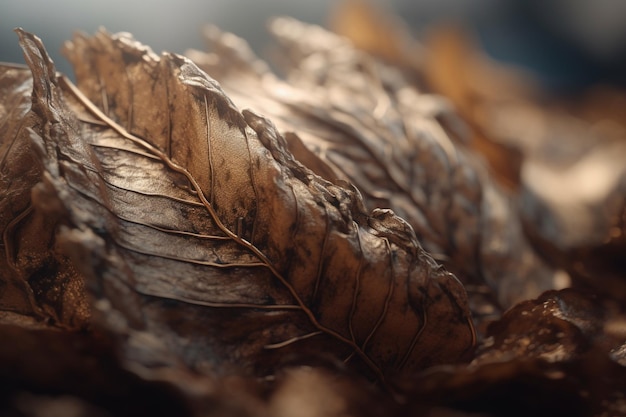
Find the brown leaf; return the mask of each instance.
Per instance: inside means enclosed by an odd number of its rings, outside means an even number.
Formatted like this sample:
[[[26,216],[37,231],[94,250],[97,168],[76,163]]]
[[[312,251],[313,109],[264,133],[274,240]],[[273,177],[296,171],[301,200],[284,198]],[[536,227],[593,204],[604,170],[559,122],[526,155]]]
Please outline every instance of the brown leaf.
[[[596,296],[581,291],[567,290],[547,292],[537,299],[522,302],[511,309],[489,327],[486,338],[478,349],[475,359],[467,366],[435,368],[403,381],[406,395],[433,404],[443,404],[466,410],[516,416],[530,415],[624,415],[624,396],[626,370],[623,365],[624,315],[616,305]]]
[[[494,318],[494,291],[505,305],[553,284],[554,275],[531,251],[521,229],[515,201],[490,180],[467,147],[465,127],[444,99],[422,91],[418,80],[375,60],[329,32],[288,20],[277,20],[272,27],[283,48],[289,82],[279,81],[240,39],[213,28],[207,32],[214,54],[193,53],[193,59],[222,81],[227,92],[186,58],[171,54],[156,55],[126,34],[78,35],[65,49],[75,65],[80,89],[56,72],[38,38],[19,31],[29,68],[0,64],[0,229],[3,235],[0,262],[0,341],[0,374],[2,413],[36,416],[63,409],[66,415],[130,415],[145,414],[266,416],[308,414],[369,416],[396,415],[624,415],[626,322],[622,305],[582,290],[552,291],[513,306],[487,327],[470,364],[455,364],[465,356],[475,339],[463,287],[420,248],[420,242],[462,275],[470,290],[473,311]],[[623,297],[624,208],[619,147],[581,150],[591,137],[589,125],[564,123],[558,132],[578,132],[569,154],[556,147],[556,159],[529,159],[523,163],[564,163],[567,175],[534,184],[544,191],[574,180],[576,171],[591,160],[610,161],[596,187],[597,192],[590,220],[577,247],[573,225],[559,221],[569,200],[555,197],[556,208],[541,206],[551,200],[524,195],[540,222],[525,224],[544,256],[611,297]],[[395,395],[389,396],[355,375],[357,371],[386,381]],[[568,121],[536,108],[532,121]],[[252,111],[241,111],[228,99],[271,115],[278,127]],[[536,144],[534,158],[551,148],[541,138]],[[568,194],[580,196],[588,176]]]
[[[351,181],[359,189],[368,208],[389,207],[412,226],[420,243],[449,269],[458,274],[469,289],[476,317],[490,317],[517,301],[533,297],[557,285],[554,273],[534,252],[527,242],[512,199],[486,175],[483,168],[442,124],[445,119],[449,125],[463,125],[443,98],[420,91],[399,71],[354,48],[348,41],[316,26],[307,25],[288,18],[280,18],[272,23],[271,29],[282,50],[289,82],[278,80],[252,52],[243,40],[214,28],[207,29],[205,33],[213,53],[188,52],[189,57],[214,76],[238,105],[260,109],[274,120],[280,130],[297,134],[286,134],[290,149],[300,161],[330,181]]]
[[[358,191],[322,180],[292,158],[284,140],[269,121],[249,111],[239,112],[217,83],[184,57],[166,53],[159,57],[126,34],[112,36],[103,31],[91,38],[80,35],[66,45],[66,53],[75,66],[79,89],[63,77],[58,79],[39,39],[24,32],[18,32],[34,79],[32,116],[37,120],[29,139],[42,151],[43,180],[38,187],[47,196],[45,204],[61,207],[66,226],[59,228],[57,239],[84,276],[93,297],[94,321],[120,336],[130,368],[144,375],[182,364],[205,373],[266,373],[289,352],[307,353],[322,349],[382,379],[386,373],[457,361],[473,347],[474,335],[463,287],[453,275],[443,270],[421,249],[410,226],[387,209],[364,213]],[[44,201],[34,200],[37,210]]]
[[[33,85],[28,67],[5,65],[0,67],[0,93],[4,103],[0,108],[0,227],[2,234],[0,264],[0,311],[35,317],[41,320],[48,320],[57,325],[76,328],[85,326],[89,318],[89,309],[85,296],[82,279],[67,258],[57,250],[54,232],[59,220],[58,207],[47,200],[45,193],[37,184],[41,181],[43,168],[38,154],[43,150],[31,143],[29,138],[35,129],[40,129],[38,117],[42,112],[51,112],[55,109],[43,109],[35,104],[31,111],[31,92]],[[6,321],[19,320],[13,316]]]
[[[587,91],[568,97],[560,97],[541,91],[537,83],[529,74],[490,60],[471,39],[471,34],[459,28],[443,27],[436,30],[429,38],[427,64],[423,69],[434,89],[452,100],[461,115],[484,137],[477,142],[482,153],[489,154],[493,148],[495,158],[488,158],[497,171],[504,172],[499,166],[514,167],[518,172],[519,214],[532,243],[553,264],[568,271],[576,285],[588,286],[613,297],[626,299],[626,277],[621,254],[626,248],[626,173],[623,161],[626,156],[626,127],[617,115],[625,96],[623,91],[611,86],[593,86]]]

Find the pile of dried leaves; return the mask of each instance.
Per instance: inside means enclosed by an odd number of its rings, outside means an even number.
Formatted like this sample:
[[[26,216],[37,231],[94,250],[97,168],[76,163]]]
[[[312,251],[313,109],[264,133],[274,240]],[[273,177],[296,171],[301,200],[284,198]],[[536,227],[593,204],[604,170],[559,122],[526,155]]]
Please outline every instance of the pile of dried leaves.
[[[452,35],[441,36],[428,51],[407,38],[396,24],[373,18],[360,8],[356,19],[340,18],[339,35],[284,17],[270,23],[282,74],[280,78],[237,37],[211,26],[205,32],[211,51],[157,55],[127,34],[76,35],[63,51],[75,68],[76,85],[57,72],[38,37],[17,29],[27,65],[0,65],[0,246],[0,378],[3,416],[129,416],[134,415],[221,416],[303,416],[626,415],[626,266],[626,138],[623,125],[569,116],[515,90],[520,81],[501,78],[477,54],[461,48]],[[374,31],[390,35],[373,41],[357,35]],[[468,76],[471,72],[492,75],[485,84]]]

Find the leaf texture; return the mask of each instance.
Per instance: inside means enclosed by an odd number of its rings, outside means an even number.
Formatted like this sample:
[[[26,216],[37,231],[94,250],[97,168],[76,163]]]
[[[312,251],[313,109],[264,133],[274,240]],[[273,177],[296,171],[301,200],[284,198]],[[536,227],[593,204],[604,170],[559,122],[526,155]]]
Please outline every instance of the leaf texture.
[[[33,107],[23,120],[34,118],[29,135],[18,136],[20,143],[40,149],[43,173],[39,187],[64,221],[55,238],[81,272],[93,299],[94,321],[120,336],[132,364],[142,370],[179,363],[197,370],[228,373],[235,370],[264,374],[288,352],[300,354],[325,351],[383,380],[387,373],[458,361],[473,347],[475,337],[462,284],[422,250],[411,227],[389,209],[365,212],[359,191],[347,184],[333,184],[317,176],[294,159],[283,138],[270,121],[250,111],[239,112],[216,82],[188,59],[169,53],[158,56],[126,34],[111,35],[102,31],[91,37],[79,35],[64,48],[75,69],[78,88],[56,73],[39,39],[25,32],[19,33],[33,77]],[[35,210],[43,210],[44,203],[36,199]]]
[[[0,109],[0,228],[2,232],[0,264],[0,312],[21,324],[19,317],[32,316],[63,327],[78,328],[86,326],[89,316],[89,308],[84,292],[83,281],[67,257],[57,250],[54,232],[60,220],[56,208],[47,199],[44,191],[36,185],[42,180],[43,166],[38,154],[41,150],[28,139],[39,123],[38,113],[44,110],[34,107],[31,111],[31,92],[33,85],[29,68],[15,65],[2,65],[0,69],[0,95],[4,99]]]
[[[518,281],[532,269],[547,271],[522,244],[520,253],[507,259],[519,272],[497,280],[498,260],[520,236],[516,203],[491,182],[466,148],[463,128],[443,99],[420,91],[420,81],[380,63],[330,33],[289,20],[278,20],[273,29],[283,45],[282,59],[291,81],[280,81],[238,38],[213,28],[206,31],[214,53],[191,53],[194,60],[223,83],[224,89],[189,60],[169,53],[158,56],[126,34],[78,35],[65,49],[76,68],[79,88],[57,73],[38,38],[19,30],[28,67],[0,64],[0,341],[1,410],[8,415],[47,415],[55,409],[78,415],[174,414],[184,416],[292,416],[304,411],[331,416],[478,415],[624,415],[626,349],[622,257],[624,215],[619,142],[599,140],[584,123],[566,152],[544,138],[521,161],[527,171],[520,178],[537,195],[521,195],[531,222],[524,225],[544,258],[568,268],[574,284],[590,284],[583,289],[556,290],[516,304],[491,323],[477,316],[481,336],[467,363],[456,364],[474,343],[464,289],[420,248],[419,241],[439,252],[435,255],[457,271],[468,286],[472,310],[480,316],[494,300],[479,300],[475,286],[488,282],[487,299],[495,292],[502,301],[520,287],[529,295],[541,280]],[[423,211],[429,237],[385,209],[366,211],[371,202],[411,213]],[[585,229],[573,230],[571,203],[593,190]],[[569,187],[571,199],[556,197],[576,177],[589,184],[597,177],[596,187]],[[392,395],[354,375],[353,370],[384,380]],[[455,247],[464,233],[480,243],[471,253]],[[552,177],[544,172],[556,160],[568,167],[565,175]],[[271,116],[279,126],[251,111],[241,111],[228,99]],[[547,118],[545,134],[558,134],[546,109],[534,109]],[[402,189],[389,180],[405,181],[410,172],[419,179]],[[456,203],[466,210],[455,224],[449,219]],[[421,205],[412,208],[408,191],[422,195]],[[438,213],[429,213],[429,197],[442,204]],[[493,219],[513,219],[512,232]],[[487,241],[493,258],[484,258]],[[412,67],[402,57],[395,65]]]
[[[477,350],[473,361],[466,366],[434,370],[406,380],[407,395],[433,403],[456,404],[461,408],[491,415],[574,415],[585,416],[608,415],[624,415],[624,371],[625,355],[623,326],[624,322],[623,312],[617,313],[615,304],[586,291],[566,289],[559,291],[548,291],[538,298],[519,303],[490,325],[484,342]]]
[[[279,64],[287,74],[286,83],[274,76],[265,63],[257,58],[243,40],[210,26],[205,32],[212,54],[192,50],[186,54],[215,77],[237,104],[260,109],[273,120],[285,135],[290,149],[299,160],[329,181],[341,180],[353,182],[363,194],[367,208],[389,207],[412,226],[424,248],[460,276],[469,290],[475,316],[491,317],[520,300],[531,298],[557,285],[555,272],[536,255],[524,235],[514,200],[494,183],[464,144],[467,139],[463,125],[443,98],[420,90],[416,80],[358,50],[347,40],[316,26],[305,24],[289,18],[278,18],[269,26],[280,47]],[[495,295],[490,299],[481,299],[485,293]]]
[[[602,85],[592,86],[571,96],[546,95],[539,84],[527,74],[518,73],[487,58],[470,34],[460,28],[446,27],[435,32],[429,43],[429,65],[419,69],[436,89],[454,102],[459,113],[482,134],[483,149],[500,148],[489,162],[502,174],[508,176],[502,166],[514,167],[519,200],[519,215],[529,236],[544,258],[568,272],[574,285],[589,286],[611,297],[626,300],[626,279],[622,254],[626,248],[626,173],[623,162],[626,157],[625,128],[621,111],[624,98],[623,90]]]

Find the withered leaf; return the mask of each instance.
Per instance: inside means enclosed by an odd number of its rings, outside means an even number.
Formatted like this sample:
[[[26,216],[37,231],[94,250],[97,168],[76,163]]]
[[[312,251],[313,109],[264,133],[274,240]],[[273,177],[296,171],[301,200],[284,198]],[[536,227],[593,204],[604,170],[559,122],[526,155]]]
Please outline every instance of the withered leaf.
[[[557,286],[554,271],[537,256],[526,239],[512,198],[496,184],[463,145],[463,129],[454,134],[446,126],[463,125],[443,98],[420,90],[413,81],[396,68],[384,64],[356,48],[347,40],[316,26],[305,24],[289,18],[280,18],[273,21],[270,28],[280,47],[280,67],[287,72],[287,81],[280,80],[272,74],[265,63],[257,58],[242,39],[213,27],[205,31],[212,53],[189,51],[188,56],[217,79],[236,103],[260,109],[274,121],[285,134],[290,149],[300,161],[330,181],[341,180],[353,182],[363,194],[367,208],[389,207],[412,226],[424,248],[457,273],[468,287],[496,295],[489,301],[474,309],[476,316],[497,314],[499,306],[506,308],[521,300],[531,298]]]
[[[3,101],[0,105],[0,228],[2,232],[0,264],[0,309],[7,320],[19,322],[21,316],[34,316],[41,320],[49,320],[56,325],[74,328],[84,327],[89,317],[89,308],[84,295],[83,282],[66,256],[55,250],[54,230],[57,225],[57,215],[36,185],[41,181],[43,169],[36,146],[29,141],[31,130],[39,125],[38,112],[42,109],[35,108],[31,111],[30,93],[33,87],[29,68],[15,65],[1,65],[0,70],[0,95]],[[35,210],[32,199],[38,199],[39,207]]]
[[[487,336],[478,348],[474,360],[466,366],[435,368],[403,380],[406,395],[434,404],[442,404],[476,412],[487,412],[496,415],[539,415],[543,416],[562,415],[596,416],[603,415],[624,415],[625,369],[623,365],[624,355],[624,317],[617,305],[595,295],[572,289],[548,291],[538,298],[520,303],[505,313],[502,318],[489,326]]]
[[[616,88],[596,86],[569,98],[547,95],[529,75],[493,62],[471,40],[471,33],[450,27],[437,30],[428,45],[429,55],[428,63],[423,70],[437,90],[453,101],[460,114],[485,137],[480,141],[487,147],[509,148],[517,154],[517,159],[501,152],[495,164],[518,166],[519,215],[532,242],[551,263],[567,270],[576,285],[582,284],[622,300],[626,299],[626,278],[622,254],[626,248],[626,166],[623,162],[626,157],[625,124],[617,117],[625,93]]]
[[[192,55],[211,74],[220,79],[235,103],[258,109],[276,120],[278,127],[252,111],[239,111],[215,82],[188,60],[173,54],[156,55],[127,35],[77,36],[65,49],[76,68],[79,88],[57,73],[37,37],[19,31],[29,68],[0,64],[0,231],[0,341],[0,377],[9,415],[45,415],[50,407],[71,409],[75,415],[131,415],[161,413],[176,415],[295,415],[299,409],[331,416],[428,415],[625,415],[626,336],[623,306],[586,291],[555,291],[516,304],[486,328],[470,363],[454,365],[471,346],[474,337],[463,290],[453,276],[440,269],[416,242],[421,241],[470,283],[487,281],[505,305],[550,285],[551,271],[538,261],[522,235],[513,201],[490,182],[464,146],[465,136],[454,113],[442,98],[421,92],[415,80],[370,58],[330,33],[289,20],[277,20],[273,29],[283,47],[289,82],[279,81],[241,40],[214,28],[208,31],[214,53]],[[596,233],[584,234],[604,254],[610,251],[611,270],[623,274],[624,208],[618,151],[609,165],[613,186],[605,214]],[[587,267],[595,288],[614,297],[624,285],[611,286],[599,266],[570,253],[555,253],[572,243],[572,227],[554,228],[560,210],[543,211],[545,222],[525,226],[554,247],[543,254]],[[396,211],[421,212],[429,229],[414,229],[389,210],[366,211],[363,206],[391,206]],[[354,369],[387,380],[396,395],[392,398],[354,375]],[[422,194],[419,208],[412,208],[405,188]]]
[[[126,34],[112,35],[102,31],[91,37],[78,35],[64,50],[75,68],[78,87],[56,73],[39,39],[21,30],[19,36],[33,77],[32,110],[19,121],[29,127],[14,139],[21,146],[35,146],[44,171],[37,192],[44,197],[31,200],[35,211],[53,207],[64,225],[56,229],[56,240],[83,275],[93,301],[94,322],[120,336],[126,358],[138,372],[181,364],[203,372],[237,372],[266,373],[288,353],[327,352],[384,380],[386,373],[457,361],[472,348],[475,339],[464,288],[456,278],[436,264],[420,246],[411,227],[391,211],[378,209],[366,214],[359,192],[352,186],[331,183],[315,175],[293,158],[282,136],[268,120],[250,111],[239,112],[215,81],[185,57],[167,53],[158,56]]]

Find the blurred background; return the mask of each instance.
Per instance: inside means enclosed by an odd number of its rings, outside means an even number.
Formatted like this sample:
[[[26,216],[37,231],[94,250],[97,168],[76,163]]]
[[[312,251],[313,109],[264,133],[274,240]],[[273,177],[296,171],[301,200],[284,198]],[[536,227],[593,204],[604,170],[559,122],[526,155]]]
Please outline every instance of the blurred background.
[[[416,35],[439,23],[450,21],[461,22],[474,30],[484,49],[495,58],[529,68],[537,74],[544,87],[558,91],[572,91],[593,83],[606,82],[625,84],[626,72],[626,1],[619,0],[371,0],[379,5],[401,16]],[[267,41],[265,22],[273,15],[288,15],[312,23],[326,24],[332,7],[337,3],[330,0],[156,0],[150,1],[108,0],[104,1],[80,0],[51,1],[47,0],[5,0],[0,7],[0,61],[24,62],[12,28],[19,26],[40,36],[62,72],[71,73],[69,66],[59,53],[62,44],[76,29],[91,33],[102,26],[112,32],[127,31],[158,52],[162,50],[182,52],[189,48],[203,48],[200,32],[202,25],[210,22],[247,39],[258,53]]]

